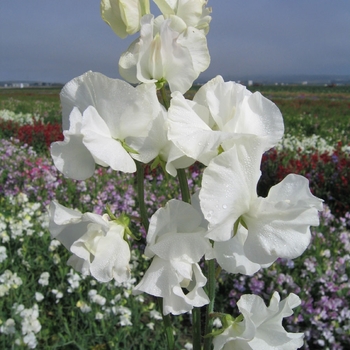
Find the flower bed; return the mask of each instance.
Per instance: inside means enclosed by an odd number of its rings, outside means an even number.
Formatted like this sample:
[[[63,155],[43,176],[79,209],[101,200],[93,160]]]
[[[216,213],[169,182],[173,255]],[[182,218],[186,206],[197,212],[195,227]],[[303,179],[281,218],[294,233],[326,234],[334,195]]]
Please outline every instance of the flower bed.
[[[160,325],[152,329],[160,317],[155,310],[154,298],[138,299],[128,298],[132,285],[117,286],[112,282],[105,284],[97,284],[90,278],[83,278],[61,262],[68,260],[68,254],[56,241],[50,244],[45,206],[55,198],[81,210],[102,213],[107,203],[111,204],[112,211],[122,211],[136,217],[136,195],[132,186],[135,177],[98,168],[93,177],[85,181],[75,181],[66,179],[54,168],[50,159],[39,155],[30,147],[15,140],[0,140],[1,163],[6,165],[0,169],[1,225],[0,261],[1,267],[0,286],[1,294],[0,303],[1,315],[0,336],[2,348],[8,348],[12,343],[35,345],[39,348],[62,346],[73,341],[82,347],[110,344],[121,347],[132,347],[140,334],[151,343],[159,344],[162,334]],[[327,208],[321,216],[321,226],[313,229],[313,242],[302,257],[295,260],[279,260],[271,268],[261,270],[252,277],[221,273],[217,304],[218,310],[231,312],[241,293],[254,293],[264,298],[266,302],[270,299],[272,290],[277,290],[283,298],[291,292],[298,294],[303,300],[302,306],[296,309],[294,317],[286,319],[286,329],[292,332],[306,332],[306,342],[303,349],[348,349],[350,336],[350,301],[349,266],[350,252],[349,213],[334,217]],[[150,213],[167,200],[168,186],[176,190],[176,182],[170,182],[166,188],[160,185],[163,175],[151,172],[146,176],[147,202],[150,207]],[[140,272],[150,263],[136,253],[132,260],[134,284],[138,282]],[[178,342],[183,346],[189,339],[186,335],[190,326],[186,315],[178,320],[183,338]],[[71,328],[73,324],[79,324],[79,329],[86,329],[85,336],[77,336],[78,329]],[[24,331],[21,327],[31,321],[32,326]],[[194,177],[188,181],[197,182],[196,171]],[[227,298],[231,303],[227,309]]]

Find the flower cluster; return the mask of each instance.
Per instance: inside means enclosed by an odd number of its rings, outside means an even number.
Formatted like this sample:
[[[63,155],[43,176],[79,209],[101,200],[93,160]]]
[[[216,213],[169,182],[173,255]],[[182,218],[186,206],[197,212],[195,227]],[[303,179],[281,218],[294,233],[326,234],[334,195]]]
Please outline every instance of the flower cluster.
[[[251,275],[269,266],[278,259],[293,259],[299,257],[307,248],[311,240],[310,225],[318,226],[318,211],[322,211],[322,201],[310,192],[307,179],[299,175],[290,174],[270,189],[266,198],[258,196],[257,185],[261,174],[260,167],[263,154],[277,144],[283,136],[284,126],[282,116],[277,106],[258,92],[252,93],[242,85],[216,77],[202,86],[191,101],[182,95],[189,89],[198,75],[208,67],[210,60],[206,38],[211,17],[205,0],[154,1],[163,14],[155,18],[150,12],[149,1],[101,1],[102,17],[120,37],[139,32],[139,36],[122,55],[119,61],[119,72],[127,82],[109,78],[100,73],[90,71],[68,82],[60,94],[62,106],[64,140],[51,144],[51,154],[56,168],[67,177],[77,180],[86,180],[95,173],[96,165],[125,173],[137,173],[138,196],[141,223],[146,231],[145,256],[152,260],[149,267],[133,291],[134,294],[145,293],[161,298],[163,315],[192,312],[194,320],[193,348],[200,349],[200,308],[208,304],[208,315],[214,302],[215,278],[213,271],[215,262],[230,273]],[[132,232],[129,227],[131,219],[123,213],[115,213],[107,206],[105,215],[68,209],[54,201],[49,208],[51,237],[61,242],[72,254],[67,263],[84,275],[90,275],[100,282],[126,283],[130,277],[131,239],[138,239],[142,232]],[[238,303],[241,316],[231,324],[224,315],[224,328],[220,334],[212,333],[209,318],[206,327],[206,348],[214,336],[215,350],[230,348],[232,341],[245,350],[271,346],[280,349],[296,349],[302,345],[303,334],[289,334],[282,326],[282,318],[292,315],[292,309],[301,303],[293,293],[281,302],[278,294],[273,294],[269,308],[256,296],[243,296]],[[144,198],[144,167],[149,165],[153,169],[160,166],[168,176],[178,177],[181,190],[181,200],[174,198],[153,214],[149,220]],[[188,186],[185,169],[197,162],[202,163],[204,168],[200,190],[195,193]],[[206,277],[202,268],[205,259],[211,272]],[[173,348],[172,330],[168,334],[168,348]],[[104,302],[101,298],[91,295],[93,302]],[[170,88],[171,100],[167,99],[166,84]],[[128,315],[124,313],[123,322],[128,323]],[[162,103],[157,99],[159,89]]]

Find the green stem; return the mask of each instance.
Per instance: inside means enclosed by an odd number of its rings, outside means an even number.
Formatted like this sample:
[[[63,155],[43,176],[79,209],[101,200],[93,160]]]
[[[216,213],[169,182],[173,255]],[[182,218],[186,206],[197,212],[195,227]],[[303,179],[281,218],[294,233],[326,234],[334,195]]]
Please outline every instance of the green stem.
[[[167,340],[168,346],[168,350],[174,350],[175,348],[175,343],[174,338],[173,329],[170,316],[168,313],[168,315],[164,315],[163,312],[163,303],[162,298],[157,298],[159,308],[162,315],[164,328]]]
[[[201,309],[199,308],[193,308],[192,312],[193,334],[193,350],[201,350]],[[178,169],[177,174],[179,181],[181,191],[182,199],[184,202],[191,203],[191,199],[186,173],[184,169]]]
[[[201,350],[201,309],[199,308],[193,308],[192,313],[193,333],[193,350]]]
[[[191,202],[191,198],[189,189],[187,179],[186,171],[183,169],[177,169],[177,174],[179,181],[182,198],[182,201],[189,203]]]
[[[148,218],[147,211],[145,204],[144,195],[144,169],[141,163],[137,161],[134,162],[136,162],[137,170],[137,190],[139,206],[141,218],[141,221],[147,232],[149,227],[149,222]]]
[[[146,208],[144,198],[144,169],[141,163],[136,161],[137,171],[137,189],[139,205],[141,218],[141,221],[147,231],[149,227],[149,222]],[[160,311],[162,315],[164,328],[166,335],[168,346],[168,350],[175,350],[175,345],[172,325],[170,315],[163,315],[162,298],[157,298],[158,303]]]
[[[160,93],[162,98],[164,107],[165,107],[167,111],[168,110],[170,106],[170,102],[165,88],[165,86],[164,84],[160,90]]]
[[[211,333],[212,332],[213,324],[213,320],[210,316],[210,315],[214,310],[216,280],[215,261],[216,260],[212,259],[208,261],[208,290],[209,304],[207,305],[206,312],[206,316],[205,333],[203,334],[207,335]],[[212,341],[212,337],[207,337],[204,341],[204,350],[209,350],[211,349]]]

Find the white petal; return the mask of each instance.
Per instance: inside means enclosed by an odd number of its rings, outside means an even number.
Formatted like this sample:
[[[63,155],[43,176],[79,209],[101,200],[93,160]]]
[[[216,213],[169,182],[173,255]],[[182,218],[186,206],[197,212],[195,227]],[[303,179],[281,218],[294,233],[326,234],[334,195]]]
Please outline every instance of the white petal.
[[[207,165],[212,158],[217,155],[217,150],[224,138],[223,133],[212,131],[205,121],[209,119],[208,112],[203,107],[200,111],[203,113],[200,117],[192,107],[190,103],[179,93],[173,93],[172,96],[171,105],[168,112],[169,124],[169,129],[168,136],[181,151],[189,157],[198,160]]]
[[[49,208],[49,229],[51,234],[51,238],[57,238],[60,234],[66,227],[68,225],[79,223],[81,220],[83,215],[80,211],[67,208],[63,206],[56,201],[51,201]],[[68,241],[64,244],[68,249],[74,241],[80,237],[84,233],[80,233],[74,230],[76,238],[72,237],[72,242]]]
[[[149,229],[147,236],[147,242],[148,246],[153,246],[159,238],[163,235],[171,233],[190,233],[198,229],[202,221],[202,216],[198,211],[189,204],[179,200],[170,200],[165,207],[157,210],[155,214],[151,217]]]
[[[255,190],[257,182],[260,176],[260,157],[259,144],[252,138],[250,143],[245,145],[238,145],[214,158],[203,172],[202,188],[199,195],[201,208],[204,215],[209,224],[209,234],[206,236],[216,241],[228,241],[232,236],[232,232],[234,225],[238,218],[249,210],[251,202],[256,196]]]
[[[179,285],[173,286],[173,291],[174,295],[179,297],[182,301],[182,305],[178,305],[181,303],[174,304],[174,302],[170,302],[166,297],[163,302],[163,306],[164,314],[171,313],[175,315],[184,313],[189,311],[193,309],[193,307],[201,307],[209,303],[209,299],[203,289],[206,284],[207,280],[203,274],[198,264],[193,264],[191,269],[193,269],[191,282],[186,288],[188,291],[188,293],[184,294],[184,289]]]
[[[71,129],[63,131],[64,141],[52,142],[50,150],[56,168],[66,176],[73,179],[80,180],[85,180],[93,175],[95,168],[95,162],[90,152],[84,145],[82,141],[83,135],[81,134],[82,120],[82,116],[79,110],[75,106],[69,116],[70,128]]]
[[[167,233],[158,238],[157,242],[154,244],[149,246],[148,249],[161,258],[165,260],[178,260],[185,261],[191,263],[195,263],[199,261],[203,256],[207,250],[210,250],[210,245],[209,240],[204,237],[206,231],[202,229],[196,232],[186,233]]]
[[[109,165],[114,170],[131,173],[136,171],[136,166],[133,160],[127,151],[122,146],[120,142],[112,138],[108,127],[104,121],[99,115],[94,107],[90,106],[84,113],[84,116],[82,132],[84,136],[83,142],[86,147],[94,157],[97,163],[103,165]]]
[[[271,349],[276,350],[290,350],[300,348],[303,344],[303,333],[287,333],[282,325],[283,318],[294,314],[292,309],[300,304],[300,300],[295,294],[291,294],[280,303],[280,297],[276,291],[271,299],[269,307],[268,308],[259,296],[251,295],[243,295],[237,304],[245,319],[248,318],[257,326],[255,337],[248,344],[254,349],[259,349],[267,350]]]
[[[82,113],[90,106],[94,106],[98,113],[108,126],[111,134],[114,138],[125,139],[126,137],[135,135],[140,136],[145,136],[148,131],[147,127],[152,119],[153,108],[147,99],[147,94],[144,94],[140,91],[124,81],[117,79],[111,79],[100,73],[90,71],[72,80],[65,85],[60,94],[62,106],[63,124],[63,130],[69,129],[69,114],[75,105]]]
[[[278,257],[283,258],[295,258],[301,255],[309,245],[311,238],[310,225],[318,225],[319,221],[318,216],[318,210],[322,210],[322,201],[311,194],[308,185],[308,180],[299,175],[289,175],[279,184],[271,188],[270,192],[267,198],[259,198],[254,206],[252,206],[249,213],[244,216],[249,232],[244,248],[248,258],[255,262],[263,264],[275,261]]]
[[[154,296],[161,297],[169,296],[171,293],[171,286],[178,284],[178,280],[177,275],[175,271],[172,267],[170,262],[159,258],[155,256],[152,261],[152,262],[139,284],[133,289],[133,294],[139,294],[143,292]]]
[[[214,253],[212,257],[207,255],[205,259],[216,258],[219,265],[225,270],[230,273],[234,273],[235,274],[240,273],[246,275],[252,275],[261,269],[261,265],[253,262],[246,257],[243,249],[243,245],[245,241],[248,234],[247,230],[241,226],[238,230],[237,234],[234,237],[227,241],[221,242],[214,242],[213,251]]]
[[[115,224],[111,224],[111,226],[105,237],[102,238],[98,241],[96,249],[96,254],[92,263],[91,264],[91,273],[99,282],[107,282],[113,279],[120,283],[124,282],[129,279],[130,275],[129,260],[130,262],[130,251],[128,243],[123,239],[124,229],[122,226]]]

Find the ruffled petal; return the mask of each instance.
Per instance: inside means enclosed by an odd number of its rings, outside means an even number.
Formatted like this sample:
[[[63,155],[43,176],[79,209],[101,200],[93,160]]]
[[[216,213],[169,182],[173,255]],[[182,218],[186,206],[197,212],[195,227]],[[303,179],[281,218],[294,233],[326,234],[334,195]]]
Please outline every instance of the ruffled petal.
[[[322,209],[322,200],[312,195],[309,189],[307,179],[299,175],[289,174],[282,182],[277,185],[272,187],[269,194],[266,198],[259,198],[244,217],[244,220],[247,225],[249,233],[244,248],[247,257],[253,261],[262,264],[270,263],[274,261],[278,258],[295,258],[301,255],[309,245],[311,239],[310,226],[312,225],[317,226],[319,222],[318,211]]]

